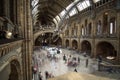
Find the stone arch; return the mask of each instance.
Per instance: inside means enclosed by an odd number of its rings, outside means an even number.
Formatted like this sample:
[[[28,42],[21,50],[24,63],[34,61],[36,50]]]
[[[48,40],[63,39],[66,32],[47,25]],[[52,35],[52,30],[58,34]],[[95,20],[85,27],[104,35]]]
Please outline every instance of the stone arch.
[[[21,75],[20,65],[18,61],[14,59],[15,60],[11,60],[10,63],[10,70],[9,79],[7,80],[20,80],[20,76],[21,78],[20,73]]]
[[[99,35],[102,33],[102,22],[103,21],[100,20],[96,21],[96,27],[97,25],[96,30],[96,34]]]
[[[5,48],[5,54],[7,54],[8,53],[7,48],[6,46]]]
[[[6,51],[6,53],[9,53],[8,48],[7,46]]]
[[[37,46],[45,46],[52,43],[52,37],[53,33],[49,32],[45,32],[47,33],[43,33],[39,35],[36,39],[34,43],[36,47]]]
[[[67,38],[65,42],[66,48],[70,47],[69,46],[69,40]]]
[[[5,54],[5,50],[3,48],[2,51],[1,56],[4,56]]]
[[[52,45],[55,45],[61,47],[62,45],[62,39],[60,35],[55,35],[57,36],[52,37],[52,43],[51,41]]]
[[[92,29],[92,22],[89,22],[88,26],[88,30],[87,28],[88,32],[87,31],[88,35],[91,35]]]
[[[77,40],[73,40],[72,43],[72,49],[76,49],[74,50],[78,49],[78,44]]]
[[[83,24],[81,27],[81,35],[83,36],[85,34],[85,30]]]
[[[115,35],[117,31],[116,28],[117,28],[116,23],[116,18],[113,16],[109,18],[109,25],[108,23],[109,27],[109,31],[110,35]]]
[[[40,40],[41,36],[42,35],[39,35],[34,42],[34,45],[37,46],[41,46],[42,42],[42,40]]]
[[[60,36],[57,41],[56,41],[58,46],[62,46],[62,38]]]
[[[0,57],[4,56],[3,55],[3,49],[0,49]]]
[[[91,45],[89,41],[85,40],[81,42],[81,50],[82,52],[86,52],[88,54],[86,55],[91,55]]]
[[[103,10],[97,14],[95,20],[96,18],[96,21],[100,19],[106,11],[107,12],[110,14],[113,14],[108,16],[116,16],[117,15],[115,10],[111,9],[106,9],[104,10]]]
[[[115,22],[117,18],[116,14],[117,16],[116,12],[117,13],[115,10],[111,9],[104,9],[106,10],[102,10],[101,12],[97,12],[99,13],[97,14],[95,19],[95,23],[97,27],[96,28],[96,32],[97,30],[99,20],[98,22],[99,19],[101,22],[101,34],[104,35],[110,34],[110,28],[111,28],[110,25],[112,25],[112,28],[114,28],[113,31],[113,34],[116,33],[116,29],[115,31],[116,27],[115,24],[116,26],[116,22]],[[112,23],[110,19],[113,18],[114,18],[114,22],[113,19],[112,19]],[[112,24],[109,23],[111,22]],[[99,34],[99,33],[98,32],[98,34]],[[112,31],[112,30],[111,30],[111,31]]]
[[[48,30],[43,31],[39,31],[35,33],[34,34],[34,42],[35,44],[35,40],[42,34],[47,33],[53,33],[54,32],[53,28],[52,30],[50,29]]]
[[[99,56],[100,55],[104,58],[111,57],[116,58],[117,56],[117,52],[114,47],[110,42],[102,41],[103,42],[99,42],[96,47],[96,56]]]

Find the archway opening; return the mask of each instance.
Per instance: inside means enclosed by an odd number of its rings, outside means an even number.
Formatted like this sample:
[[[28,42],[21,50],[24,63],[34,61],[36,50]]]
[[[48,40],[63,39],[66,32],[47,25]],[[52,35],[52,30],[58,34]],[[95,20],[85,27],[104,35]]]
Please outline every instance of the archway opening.
[[[72,49],[73,49],[77,50],[78,48],[78,44],[76,40],[73,40],[72,43]]]
[[[81,44],[81,50],[82,52],[88,54],[86,55],[91,55],[91,46],[90,42],[89,42],[85,40],[85,42],[84,40]]]
[[[39,35],[37,39],[35,41],[35,46],[47,46],[52,44],[52,37],[53,33],[44,33],[40,35]]]
[[[10,70],[9,79],[7,80],[20,80],[20,73],[21,75],[20,70],[20,66],[18,61],[14,60],[10,62]]]
[[[69,40],[66,40],[65,44],[66,42],[66,48],[69,48]]]
[[[107,42],[102,42],[98,43],[96,50],[96,56],[97,56],[101,55],[103,58],[110,59],[115,59],[117,55],[117,53],[114,47],[111,43]]]
[[[54,42],[52,43],[55,45],[61,47],[62,45],[62,41],[61,37],[57,37],[59,38]]]

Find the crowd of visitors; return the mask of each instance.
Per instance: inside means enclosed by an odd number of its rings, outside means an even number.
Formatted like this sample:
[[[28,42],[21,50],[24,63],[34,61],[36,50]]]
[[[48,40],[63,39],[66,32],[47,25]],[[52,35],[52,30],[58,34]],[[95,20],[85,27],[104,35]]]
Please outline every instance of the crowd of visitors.
[[[65,64],[67,64],[68,67],[72,67],[75,69],[72,71],[78,72],[77,68],[76,68],[79,64],[80,66],[81,61],[83,61],[79,56],[75,56],[70,54],[61,54],[60,51],[57,50],[55,54],[55,49],[51,49],[53,50],[50,52],[54,51],[54,53],[50,53],[49,50],[46,50],[47,53],[43,53],[43,51],[40,55],[39,53],[37,59],[38,57],[37,61],[38,59],[38,66],[43,66],[45,62],[45,59],[52,61],[56,61],[55,62],[60,60],[61,58],[59,55],[63,56],[63,59],[61,60],[63,60]],[[39,74],[38,77],[39,75],[39,80],[43,80],[43,75],[46,79],[54,77],[54,75],[48,71],[45,71],[44,74],[40,71],[42,70],[39,70]],[[85,64],[86,67],[88,67],[88,63],[89,61],[90,60],[86,59]],[[85,55],[84,57],[86,57]]]
[[[63,57],[63,61],[66,63],[67,63],[68,66],[75,67],[79,65],[81,60],[80,59],[79,55],[78,57],[69,55],[65,55],[64,53]],[[86,62],[86,67],[88,67],[88,62],[89,62],[87,57]]]

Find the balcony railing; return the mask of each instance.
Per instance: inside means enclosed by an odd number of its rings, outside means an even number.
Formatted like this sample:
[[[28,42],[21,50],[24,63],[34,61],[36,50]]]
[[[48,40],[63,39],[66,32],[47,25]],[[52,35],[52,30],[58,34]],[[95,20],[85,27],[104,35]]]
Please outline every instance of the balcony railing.
[[[20,39],[14,40],[16,39],[12,40],[4,40],[3,39],[4,45],[3,43],[1,44],[0,45],[0,58],[6,55],[7,54],[8,54],[12,51],[16,49],[17,49],[17,48],[22,46],[22,41],[24,41]],[[0,42],[1,42],[1,41],[0,40]]]
[[[9,41],[9,43],[5,43],[0,45],[0,71],[8,64],[9,60],[12,60],[10,59],[16,56],[19,56],[21,52],[22,48],[22,41],[24,40],[11,40],[13,41]]]

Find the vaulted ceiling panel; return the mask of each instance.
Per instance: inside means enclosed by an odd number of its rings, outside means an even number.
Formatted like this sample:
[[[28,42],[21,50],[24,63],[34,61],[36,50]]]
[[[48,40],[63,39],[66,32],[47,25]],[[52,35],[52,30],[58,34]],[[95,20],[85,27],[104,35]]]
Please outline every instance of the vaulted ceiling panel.
[[[35,10],[33,13],[33,18],[36,18],[33,20],[39,20],[44,22],[45,20],[46,22],[45,21],[46,24],[48,20],[48,22],[53,21],[53,18],[57,15],[64,9],[65,9],[65,7],[69,5],[72,1],[70,0],[38,0],[39,2],[38,1],[36,6],[38,7],[36,12]],[[36,0],[32,0],[34,1]]]
[[[75,1],[76,0],[32,0],[32,2],[37,3],[33,8],[34,8],[36,9],[32,9],[35,11],[32,11],[33,16],[34,20],[38,21],[39,19],[40,22],[44,22],[46,24],[50,22],[51,21],[52,22],[55,17],[63,10],[65,10],[68,5]],[[85,0],[81,0],[79,1],[83,1]],[[36,6],[37,8],[35,8]],[[37,1],[39,2],[36,2]]]

